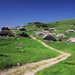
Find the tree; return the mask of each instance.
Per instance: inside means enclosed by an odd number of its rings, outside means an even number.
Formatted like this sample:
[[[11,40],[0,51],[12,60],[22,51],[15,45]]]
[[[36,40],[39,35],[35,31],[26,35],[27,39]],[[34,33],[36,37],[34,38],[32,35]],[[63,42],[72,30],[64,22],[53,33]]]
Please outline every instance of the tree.
[[[47,28],[49,26],[47,24],[43,23],[41,25],[42,28]]]
[[[26,29],[25,28],[21,28],[18,30],[22,31],[26,31]]]
[[[34,23],[36,26],[37,27],[41,27],[41,22],[34,22]]]

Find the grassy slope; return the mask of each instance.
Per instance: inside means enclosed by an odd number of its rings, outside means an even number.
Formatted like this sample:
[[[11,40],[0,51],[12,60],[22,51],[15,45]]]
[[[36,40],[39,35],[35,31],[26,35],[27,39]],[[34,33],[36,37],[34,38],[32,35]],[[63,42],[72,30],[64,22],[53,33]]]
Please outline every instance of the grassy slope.
[[[12,66],[17,64],[15,63],[25,63],[37,61],[44,59],[45,59],[56,56],[57,55],[59,54],[55,52],[45,48],[40,44],[37,42],[31,39],[25,38],[19,38],[19,40],[16,38],[17,39],[13,39],[1,40],[0,38],[0,68],[6,68]],[[75,24],[75,20],[65,20],[67,21],[63,20],[65,21],[60,21],[57,23],[58,22],[54,22],[47,24],[51,27],[55,27],[57,30],[57,32],[55,33],[62,32],[63,32],[68,29],[71,28],[75,29],[75,25],[72,24]],[[74,50],[74,48],[75,50],[74,45],[70,46],[72,44],[68,43],[70,44],[66,47],[65,48],[66,44],[65,46],[66,43],[62,43],[62,46],[61,43],[51,43],[50,45],[63,51],[63,50],[68,52],[75,53]],[[30,31],[26,32],[29,34],[33,34],[37,31],[42,30],[39,28],[32,27],[35,25],[29,25],[24,27]],[[41,75],[44,75],[42,74],[47,75],[51,73],[51,74],[54,73],[54,74],[55,75],[56,70],[57,71],[59,70],[60,72],[60,68],[57,70],[56,69],[55,67],[55,72],[50,72],[49,73],[50,70],[53,71],[54,71],[54,68],[52,68],[52,70],[50,69],[49,68],[45,71],[46,70],[43,70],[47,73],[44,74],[45,73],[41,72],[42,73]],[[23,42],[24,46],[23,48],[18,48],[18,46],[14,43],[20,41]],[[63,62],[61,63],[57,65],[56,65],[58,69],[58,65],[61,66],[61,70],[65,64],[62,64],[65,62]],[[69,60],[71,61],[72,60],[73,62],[74,58],[74,54],[73,53],[72,58],[71,56]],[[68,37],[73,36],[74,36],[75,33],[67,35]],[[25,52],[21,52],[22,49],[26,51]],[[70,26],[73,25],[73,27]],[[66,69],[65,67],[64,69]],[[73,68],[72,70],[74,70]],[[48,72],[47,70],[49,70]],[[67,60],[68,62],[68,59]]]
[[[52,22],[48,23],[49,27],[55,27],[57,30],[56,34],[57,33],[61,33],[68,29],[74,29],[75,31],[75,19],[70,19],[72,20],[61,20],[56,22]],[[73,25],[73,26],[72,27],[72,25]]]
[[[36,75],[75,75],[75,43],[71,43],[64,41],[66,42],[62,42],[48,43],[48,42],[46,43],[53,47],[62,51],[64,51],[72,54],[72,56],[68,58],[68,59],[57,64],[49,68],[44,69],[44,70],[37,73]],[[63,32],[67,29],[71,28],[74,29],[75,27],[74,25],[73,28],[69,25],[71,25],[75,23],[75,20],[67,20],[65,21],[60,21],[58,26],[53,26],[56,27],[58,30],[58,32]],[[75,33],[71,33],[69,34],[65,35],[68,37],[75,37]]]
[[[53,43],[49,45],[52,46],[55,48],[59,49],[59,50],[67,52],[72,53],[72,56],[70,57],[66,60],[57,64],[50,68],[47,68],[42,71],[37,73],[36,75],[75,75],[75,44],[73,43],[65,43],[67,42],[62,43],[58,42],[59,43]]]
[[[57,56],[59,53],[53,51],[46,48],[42,45],[36,41],[32,40],[34,39],[28,38],[24,38],[20,37],[18,38],[14,38],[4,39],[0,39],[0,69],[8,68],[9,67],[18,65],[16,64],[18,63],[25,64],[26,63],[39,61],[45,59],[46,59]],[[17,46],[16,42],[20,43],[21,41],[23,43],[23,47],[22,48],[18,47],[18,44]],[[21,51],[24,50],[24,52]]]
[[[55,27],[57,31],[53,33],[65,33],[63,32],[69,29],[74,29],[75,31],[75,19],[70,19],[72,20],[62,20],[54,22],[46,23],[50,29],[50,27]],[[28,32],[29,34],[33,34],[37,31],[41,31],[42,29],[43,28],[39,28],[34,25],[36,24],[29,24],[31,25],[26,25],[25,28],[29,30]]]

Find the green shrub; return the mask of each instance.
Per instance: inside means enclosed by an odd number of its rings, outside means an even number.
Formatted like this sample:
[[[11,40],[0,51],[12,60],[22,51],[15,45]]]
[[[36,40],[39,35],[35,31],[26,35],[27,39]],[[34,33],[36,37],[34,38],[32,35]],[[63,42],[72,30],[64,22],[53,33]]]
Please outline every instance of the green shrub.
[[[29,37],[29,35],[25,32],[21,32],[19,35],[23,37]]]

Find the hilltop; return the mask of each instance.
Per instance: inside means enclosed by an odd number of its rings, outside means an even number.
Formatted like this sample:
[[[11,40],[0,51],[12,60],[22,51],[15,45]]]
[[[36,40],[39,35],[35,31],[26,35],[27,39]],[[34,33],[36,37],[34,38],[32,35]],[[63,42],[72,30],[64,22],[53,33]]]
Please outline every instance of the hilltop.
[[[43,27],[41,28],[50,27],[56,27],[57,29],[61,29],[61,28],[64,29],[65,28],[66,29],[71,28],[75,29],[75,19],[70,19],[72,20],[68,19],[70,20],[61,20],[53,22],[46,23],[36,22],[29,23],[26,25],[23,26],[27,28],[27,29],[36,30],[38,30],[34,28],[37,27],[37,28],[40,27],[38,28]],[[60,27],[60,28],[59,28],[59,27]]]

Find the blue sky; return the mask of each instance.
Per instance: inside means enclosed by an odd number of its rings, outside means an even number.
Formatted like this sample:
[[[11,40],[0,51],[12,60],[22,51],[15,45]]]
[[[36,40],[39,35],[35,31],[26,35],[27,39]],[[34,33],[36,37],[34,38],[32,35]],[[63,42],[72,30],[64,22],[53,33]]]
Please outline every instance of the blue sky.
[[[23,25],[29,22],[39,21],[42,22],[47,22],[59,20],[64,19],[68,19],[75,18],[75,0],[0,0],[0,27],[5,26],[10,26],[10,27],[14,26]]]

